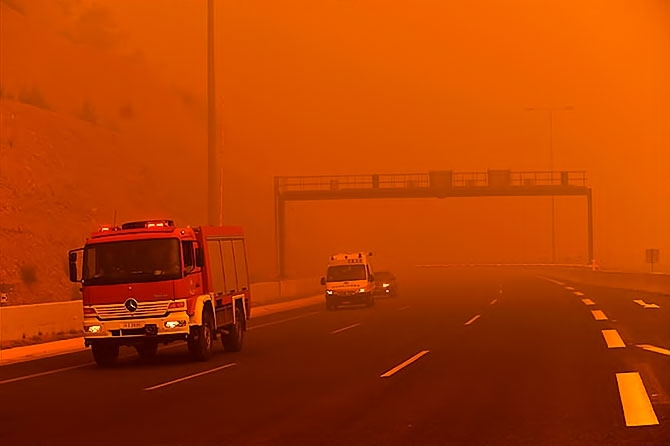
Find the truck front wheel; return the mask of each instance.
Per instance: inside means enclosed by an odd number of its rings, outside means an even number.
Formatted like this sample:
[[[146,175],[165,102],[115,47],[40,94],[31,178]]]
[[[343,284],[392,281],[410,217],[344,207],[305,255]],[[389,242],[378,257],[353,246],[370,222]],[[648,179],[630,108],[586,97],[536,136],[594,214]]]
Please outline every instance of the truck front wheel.
[[[119,346],[110,344],[98,343],[93,343],[91,346],[94,359],[98,366],[103,367],[109,367],[113,366],[116,362],[118,358],[119,354]]]
[[[191,329],[191,333],[189,337],[188,344],[189,351],[193,358],[200,361],[206,361],[212,356],[213,332],[213,318],[211,312],[205,311],[202,318],[202,325]]]
[[[146,362],[152,360],[156,356],[158,348],[158,343],[154,342],[147,342],[145,343],[136,345],[135,348],[138,354],[141,361]]]

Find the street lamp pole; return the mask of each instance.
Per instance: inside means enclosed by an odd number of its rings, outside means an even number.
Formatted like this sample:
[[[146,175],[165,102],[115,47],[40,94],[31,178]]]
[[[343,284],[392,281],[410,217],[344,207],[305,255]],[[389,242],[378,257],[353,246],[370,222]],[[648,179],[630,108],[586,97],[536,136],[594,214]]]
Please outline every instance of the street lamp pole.
[[[541,111],[548,112],[549,126],[549,157],[550,179],[550,184],[553,185],[554,173],[554,151],[553,144],[554,122],[554,113],[558,111],[568,111],[573,110],[573,106],[566,106],[562,107],[530,107],[526,108],[526,111]],[[552,263],[556,264],[556,241],[555,218],[555,196],[551,195],[551,252]]]
[[[207,75],[208,97],[208,205],[208,225],[214,225],[221,224],[220,205],[222,208],[222,190],[220,190],[217,145],[216,108],[215,79],[214,34],[214,0],[207,0]]]

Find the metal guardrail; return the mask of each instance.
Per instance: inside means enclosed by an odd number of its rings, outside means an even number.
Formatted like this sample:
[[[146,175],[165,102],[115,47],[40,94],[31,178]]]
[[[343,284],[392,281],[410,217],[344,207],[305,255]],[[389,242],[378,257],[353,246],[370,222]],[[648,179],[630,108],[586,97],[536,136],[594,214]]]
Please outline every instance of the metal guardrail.
[[[448,171],[408,174],[348,175],[320,176],[277,177],[278,192],[305,191],[323,191],[385,189],[416,189],[449,188],[462,189],[479,188],[520,187],[528,188],[553,186],[564,187],[586,187],[586,171],[523,171],[494,170],[486,172],[454,172]]]

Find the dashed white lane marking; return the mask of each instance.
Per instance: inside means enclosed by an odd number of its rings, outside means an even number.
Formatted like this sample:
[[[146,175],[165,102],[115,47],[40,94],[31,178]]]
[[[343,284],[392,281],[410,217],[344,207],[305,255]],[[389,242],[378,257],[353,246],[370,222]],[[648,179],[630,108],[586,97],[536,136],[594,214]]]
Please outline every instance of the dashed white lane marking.
[[[600,310],[592,310],[591,312],[595,320],[600,321],[606,320],[608,319],[604,312]]]
[[[405,305],[405,306],[398,308],[398,312],[399,311],[405,310],[411,307],[409,305]]]
[[[357,323],[335,330],[331,331],[330,334],[335,334],[351,329],[361,325],[361,323]]]
[[[595,305],[595,302],[590,299],[586,298],[584,299],[582,299],[582,301],[585,305],[589,305],[590,306]]]
[[[286,322],[293,320],[304,318],[310,316],[321,313],[320,311],[316,311],[284,319],[263,324],[259,325],[257,325],[247,328],[247,330],[252,330],[265,327],[274,325]]]
[[[423,350],[397,366],[379,376],[382,378],[390,377],[405,367],[416,361],[428,353],[429,353],[429,350]]]
[[[645,350],[661,354],[668,356],[670,356],[670,350],[664,348],[658,347],[652,345],[644,344],[639,344],[636,346]]]
[[[565,289],[571,291],[575,291],[575,288],[574,288],[570,286],[566,286]]]
[[[602,330],[602,334],[604,338],[608,348],[625,348],[626,346],[624,342],[617,331],[618,330],[612,329],[608,329],[606,330]]]
[[[0,381],[0,385],[29,379],[48,375],[66,371],[89,366],[96,364],[93,362],[88,363],[82,364],[53,370],[17,377]]]
[[[573,294],[577,296],[584,296],[584,293],[583,293],[579,291],[574,291]]]
[[[659,423],[639,373],[635,372],[617,373],[616,375],[619,392],[626,424],[626,426],[641,426],[658,425]]]
[[[490,303],[492,305],[496,304],[497,303],[497,299],[493,299]]]
[[[536,277],[549,281],[560,286],[564,286],[565,284],[559,281],[545,277],[539,276]]]
[[[464,325],[469,325],[473,323],[480,318],[480,315],[476,315],[466,322]]]
[[[158,389],[163,387],[201,376],[221,370],[235,366],[238,363],[230,363],[222,366],[194,374],[160,384],[143,389],[147,391]]]

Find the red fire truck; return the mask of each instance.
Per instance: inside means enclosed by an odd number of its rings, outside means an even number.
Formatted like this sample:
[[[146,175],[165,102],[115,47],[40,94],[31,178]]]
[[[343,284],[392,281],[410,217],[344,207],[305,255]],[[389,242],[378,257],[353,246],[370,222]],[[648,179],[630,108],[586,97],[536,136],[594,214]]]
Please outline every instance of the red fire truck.
[[[158,345],[180,340],[187,341],[189,353],[197,360],[208,360],[212,354],[213,344],[219,335],[225,351],[239,351],[242,347],[246,322],[250,316],[250,289],[243,232],[240,227],[176,227],[171,220],[134,221],[113,227],[106,226],[93,233],[86,241],[84,247],[69,252],[70,281],[82,283],[85,346],[90,346],[96,363],[101,366],[112,366],[118,358],[120,345],[133,346],[143,360],[152,358],[156,353]],[[77,272],[81,265],[81,277]]]

